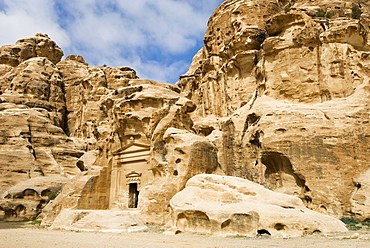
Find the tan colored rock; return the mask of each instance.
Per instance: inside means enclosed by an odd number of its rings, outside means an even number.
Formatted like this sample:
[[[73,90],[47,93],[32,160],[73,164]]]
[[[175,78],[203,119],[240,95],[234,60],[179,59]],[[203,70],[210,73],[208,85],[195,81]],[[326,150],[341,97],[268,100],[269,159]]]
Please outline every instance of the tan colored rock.
[[[0,76],[1,89],[2,93],[1,97],[3,102],[8,102],[25,105],[31,108],[41,108],[46,110],[49,112],[50,118],[57,126],[64,127],[65,102],[65,98],[60,74],[53,63],[44,57],[35,57],[37,58],[32,58],[22,63],[1,77]]]
[[[332,217],[315,212],[308,209],[304,206],[299,198],[271,191],[262,186],[244,179],[233,177],[214,175],[197,175],[189,180],[186,185],[185,189],[176,194],[170,201],[171,205],[173,220],[176,228],[183,231],[217,235],[231,235],[254,236],[268,233],[273,237],[299,236],[310,233],[323,233],[346,232],[347,230],[342,222]]]
[[[356,19],[351,18],[351,10],[353,1],[346,1],[341,3],[306,1],[266,1],[262,0],[248,1],[241,1],[231,0],[226,1],[217,8],[208,23],[208,29],[205,35],[205,46],[197,53],[189,70],[182,78],[178,84],[182,87],[183,91],[198,107],[196,113],[202,115],[228,116],[240,107],[253,101],[256,95],[266,94],[284,100],[291,100],[309,102],[348,96],[359,83],[363,76],[359,74],[356,59],[362,52],[368,50],[367,40],[364,36],[368,30],[365,26],[368,21],[367,17]],[[330,13],[331,18],[319,18],[317,13],[319,9],[326,13]],[[336,64],[347,60],[348,66],[338,66],[343,72],[335,71]],[[360,50],[356,54],[348,53],[348,58],[342,53],[351,48]],[[361,12],[367,12],[369,5],[361,4]]]
[[[5,103],[1,103],[0,107],[4,107],[0,113],[1,128],[0,159],[2,164],[1,171],[2,176],[0,180],[1,188],[1,194],[7,189],[24,180],[35,177],[44,176],[71,176],[76,174],[79,170],[76,165],[77,159],[84,153],[79,149],[83,149],[83,144],[74,141],[66,136],[61,128],[52,124],[47,111],[43,109],[31,109],[23,105],[17,105]]]
[[[0,201],[0,220],[14,221],[33,220],[40,214],[44,206],[57,195],[68,180],[66,177],[37,177],[24,181],[23,181],[7,190],[3,195]]]
[[[33,37],[21,39],[16,42],[16,44],[12,45],[2,46],[0,50],[0,64],[6,64],[14,67],[27,60],[34,57],[44,57],[48,58],[51,62],[55,63],[59,62],[63,55],[62,51],[56,43],[49,38],[48,35],[39,33]]]
[[[370,214],[370,201],[369,188],[370,184],[369,179],[369,175],[370,171],[366,170],[363,174],[362,172],[359,177],[353,180],[353,184],[356,188],[352,193],[352,195],[350,199],[351,203],[351,212],[356,213],[356,217],[361,221],[365,221],[369,218]]]
[[[0,77],[2,93],[0,107],[1,130],[2,134],[0,148],[2,167],[1,193],[10,187],[22,181],[33,177],[44,176],[73,176],[79,171],[75,163],[77,159],[83,154],[84,144],[80,141],[70,139],[64,134],[65,122],[65,100],[61,76],[54,64],[44,57],[38,57],[27,60]]]
[[[368,215],[366,174],[368,169],[369,75],[369,6],[366,2],[344,1],[306,1],[228,0],[219,6],[210,19],[204,46],[195,56],[189,70],[176,85],[138,78],[135,71],[128,67],[89,66],[80,55],[71,55],[61,62],[57,47],[45,36],[40,35],[19,42],[27,47],[21,55],[9,55],[12,47],[3,47],[0,55],[1,121],[0,151],[2,163],[0,183],[4,191],[24,180],[41,176],[63,176],[71,178],[57,198],[44,209],[44,223],[50,224],[58,218],[59,226],[74,225],[73,221],[64,223],[60,213],[67,213],[69,220],[83,216],[86,211],[134,211],[144,223],[165,224],[171,218],[170,199],[185,186],[187,180],[197,174],[211,173],[248,179],[271,190],[299,197],[303,201],[292,206],[304,211],[305,207],[337,217],[350,216],[366,219]],[[253,214],[249,222],[238,221],[240,216],[228,217],[230,222],[224,223],[225,230],[232,224],[250,226],[256,218]],[[99,218],[89,220],[87,226],[94,226],[93,221],[101,223]],[[197,226],[205,219],[200,218],[191,224]],[[304,232],[300,228],[291,235],[299,235]],[[308,230],[314,231],[315,225],[309,224]],[[271,231],[285,227],[279,224]],[[363,13],[354,14],[356,8]]]
[[[97,103],[101,106],[96,112],[88,111],[85,115],[93,113],[106,113],[103,119],[95,119],[93,130],[96,130],[94,138],[99,149],[98,158],[94,164],[103,166],[100,171],[96,166],[91,165],[91,170],[87,167],[84,177],[77,176],[66,186],[62,193],[44,213],[48,216],[47,223],[51,222],[62,209],[82,209],[139,210],[141,218],[153,223],[161,223],[169,218],[169,213],[162,213],[169,200],[178,190],[182,188],[188,178],[198,173],[212,172],[217,169],[217,160],[215,147],[203,138],[190,133],[192,123],[188,113],[194,110],[193,104],[187,99],[181,98],[175,86],[146,80],[133,79],[128,82],[129,86],[116,89],[115,94],[101,95]],[[179,133],[177,140],[184,139],[183,144],[178,144],[179,148],[175,152],[173,143],[166,148],[164,138],[169,143],[172,138],[168,137],[168,130],[173,130],[174,134]],[[177,162],[177,166],[168,167],[168,159],[175,164],[175,158],[184,157],[184,163]],[[76,129],[75,135],[86,127],[85,125]],[[192,164],[189,170],[186,166],[187,160]],[[207,160],[205,156],[210,153],[211,158]],[[158,201],[150,200],[157,195]],[[78,134],[84,137],[88,132]],[[159,190],[162,186],[164,190]]]
[[[155,179],[144,187],[142,189],[139,196],[139,208],[141,212],[140,218],[149,223],[159,223],[164,224],[168,222],[170,217],[170,210],[168,206],[169,200],[179,191],[183,188],[188,180],[195,175],[205,173],[221,173],[217,157],[217,149],[209,140],[201,136],[196,135],[184,130],[168,127],[163,137],[163,141],[155,143],[153,154],[154,163],[151,164],[155,165],[152,169],[155,174]]]
[[[64,182],[69,178],[75,175],[80,171],[76,165],[77,159],[84,154],[86,147],[83,140],[68,137],[65,133],[66,127],[66,105],[64,91],[64,85],[60,73],[54,63],[58,62],[63,54],[59,47],[45,35],[38,34],[37,36],[18,41],[9,60],[4,60],[6,51],[10,51],[11,46],[2,47],[0,57],[2,71],[0,78],[1,97],[0,106],[0,130],[1,134],[0,143],[0,158],[1,162],[0,195],[12,187],[30,179],[41,177],[45,177],[44,187],[52,186],[54,181],[49,178],[63,177]],[[35,218],[46,203],[45,198],[37,201],[32,201],[28,204],[28,200],[14,200],[5,199],[0,205],[7,212],[6,218],[18,218],[15,209],[10,206],[22,204],[22,218],[29,219]],[[37,207],[40,203],[43,207]],[[12,59],[17,62],[11,63]]]
[[[190,114],[197,132],[204,135],[215,144],[218,150],[218,160],[222,170],[226,175],[242,177],[261,184],[270,189],[300,197],[309,208],[338,217],[345,215],[366,218],[368,214],[365,206],[357,203],[350,197],[363,195],[353,182],[367,171],[368,131],[369,114],[368,116],[369,81],[368,58],[369,6],[366,2],[344,1],[340,2],[322,1],[230,1],[222,3],[210,18],[203,48],[197,53],[188,71],[177,84],[182,90],[182,94],[192,100],[198,107]],[[356,16],[356,8],[362,12]]]
[[[73,210],[77,209],[84,210],[109,210],[110,177],[107,168],[103,168],[96,166],[93,168],[85,171],[71,179],[66,185],[59,196],[50,204],[43,209],[43,217],[44,215],[43,224],[50,226],[63,209],[69,209]],[[59,222],[63,220],[62,218]]]
[[[173,175],[174,170],[169,171],[163,158],[163,140],[166,132],[170,127],[182,129],[191,134],[192,124],[189,113],[196,108],[188,99],[181,97],[179,88],[173,85],[147,80],[138,79],[135,71],[127,67],[112,68],[108,67],[89,67],[80,56],[68,56],[66,60],[61,61],[57,66],[65,86],[68,119],[66,133],[71,136],[86,140],[88,151],[75,163],[83,172],[68,183],[60,196],[43,212],[46,216],[45,223],[51,223],[63,209],[87,209],[92,210],[101,209],[122,210],[143,208],[142,215],[155,216],[153,208],[161,209],[168,204],[169,199],[185,184],[186,179],[180,179],[168,193],[156,192],[159,184],[151,184],[156,180],[163,182],[166,188],[177,177]],[[158,193],[168,200],[147,204],[140,204],[148,200],[145,196],[145,191],[150,192],[147,197],[151,198]],[[136,192],[141,192],[139,198],[133,194],[131,198],[130,189],[134,184]],[[216,155],[213,144],[207,144],[213,152],[213,162]],[[188,178],[198,171],[195,164]],[[163,222],[157,218],[149,222]],[[181,178],[186,175],[186,167],[182,173]],[[133,163],[127,165],[126,159]],[[166,178],[167,173],[172,176]],[[167,220],[169,214],[165,213]],[[200,169],[202,173],[207,171]]]
[[[96,231],[113,232],[117,233],[122,232],[136,232],[145,231],[148,229],[140,219],[135,212],[125,211],[92,210],[66,210],[68,209],[62,211],[55,221],[51,227],[53,229],[60,229],[76,231]]]

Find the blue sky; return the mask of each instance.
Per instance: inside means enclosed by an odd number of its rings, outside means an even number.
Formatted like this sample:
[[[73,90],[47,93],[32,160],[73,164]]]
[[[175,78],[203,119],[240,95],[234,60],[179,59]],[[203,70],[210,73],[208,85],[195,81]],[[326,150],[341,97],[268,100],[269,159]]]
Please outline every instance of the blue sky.
[[[203,38],[209,16],[223,0],[78,0],[74,1],[68,0],[0,0],[0,45],[13,44],[19,39],[32,36],[37,33],[47,33],[63,50],[65,55],[74,54],[82,55],[90,65],[99,66],[105,64],[112,67],[121,66],[129,66],[136,70],[139,77],[170,83],[176,83],[180,75],[186,72],[194,55],[203,45]]]

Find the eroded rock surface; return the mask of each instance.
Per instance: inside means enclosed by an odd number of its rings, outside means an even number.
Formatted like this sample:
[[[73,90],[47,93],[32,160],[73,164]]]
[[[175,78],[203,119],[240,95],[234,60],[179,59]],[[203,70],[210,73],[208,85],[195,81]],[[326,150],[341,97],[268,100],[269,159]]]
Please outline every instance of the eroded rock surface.
[[[39,214],[49,201],[54,199],[68,180],[66,177],[36,177],[28,180],[23,181],[7,190],[2,196],[3,200],[0,200],[0,218],[2,219],[19,221],[40,218]]]
[[[185,189],[176,194],[171,200],[171,204],[174,227],[177,231],[184,231],[207,234],[220,235],[234,235],[249,236],[253,237],[257,234],[266,234],[277,237],[300,236],[304,234],[346,232],[346,226],[341,221],[323,214],[307,209],[299,198],[281,193],[274,192],[248,180],[234,177],[214,175],[204,175],[196,175],[187,182]]]
[[[339,217],[344,214],[367,219],[368,213],[364,204],[351,200],[351,195],[358,195],[358,180],[368,168],[368,161],[369,83],[368,59],[369,47],[369,6],[367,2],[345,1],[338,2],[326,1],[243,1],[229,0],[222,3],[210,18],[204,46],[196,55],[190,68],[177,84],[182,90],[182,94],[191,99],[198,107],[191,115],[195,126],[213,130],[207,137],[213,139],[218,149],[218,157],[222,170],[228,175],[242,177],[261,184],[272,190],[298,196],[302,199],[308,208]],[[361,193],[363,199],[370,197]],[[201,129],[195,129],[201,134]]]
[[[4,65],[8,65],[14,67],[27,60],[34,57],[45,57],[49,59],[53,63],[58,63],[61,59],[63,55],[63,52],[59,46],[45,34],[38,33],[33,37],[21,39],[17,41],[15,45],[10,45],[2,46],[0,50],[0,64]]]
[[[195,56],[188,72],[174,85],[138,78],[135,71],[128,67],[89,66],[81,56],[71,55],[60,62],[62,53],[56,44],[45,35],[39,34],[34,37],[23,39],[13,45],[0,48],[0,125],[1,194],[21,182],[37,177],[63,177],[69,179],[59,196],[43,209],[44,224],[52,224],[61,212],[69,212],[72,219],[86,210],[135,211],[144,223],[165,224],[171,219],[170,199],[185,187],[186,181],[197,174],[208,173],[244,178],[274,191],[298,197],[303,203],[293,206],[306,212],[303,207],[337,217],[349,216],[364,220],[370,218],[368,186],[369,116],[369,5],[364,1],[304,1],[228,0],[219,6],[209,20],[204,46]],[[225,228],[241,216],[228,217],[231,222],[224,223]],[[305,229],[298,228],[292,235],[301,234]],[[314,225],[309,224],[307,228],[313,233]],[[280,223],[278,230],[289,224]],[[252,215],[250,224],[256,219]]]
[[[109,230],[109,231],[118,233],[121,232],[140,232],[145,231],[149,228],[144,225],[144,224],[140,218],[139,219],[136,212],[124,211],[96,210],[73,210],[65,209],[59,214],[57,218],[54,222],[52,226],[53,229],[60,229],[76,231],[104,231]]]

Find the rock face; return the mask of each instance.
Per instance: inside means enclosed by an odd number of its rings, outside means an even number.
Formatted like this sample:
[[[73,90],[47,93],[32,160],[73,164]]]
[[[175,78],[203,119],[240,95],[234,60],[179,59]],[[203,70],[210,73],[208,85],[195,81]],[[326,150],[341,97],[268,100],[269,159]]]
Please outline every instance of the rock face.
[[[35,219],[36,217],[40,218],[39,214],[49,201],[54,199],[68,180],[66,177],[36,177],[20,183],[7,190],[2,197],[0,211],[0,218],[8,220],[24,220]]]
[[[298,197],[308,209],[317,211],[336,217],[348,216],[364,220],[370,218],[368,186],[369,114],[369,5],[364,1],[306,1],[228,0],[219,6],[209,20],[204,46],[195,56],[187,73],[174,85],[138,78],[134,70],[124,66],[118,68],[89,66],[80,55],[70,55],[60,62],[62,52],[56,44],[43,34],[20,40],[16,44],[0,48],[0,159],[1,163],[0,194],[26,180],[41,177],[63,177],[69,179],[57,198],[43,209],[44,224],[52,224],[62,212],[73,218],[97,211],[126,211],[136,211],[143,223],[164,224],[171,220],[170,199],[185,187],[186,182],[194,175],[208,173],[247,179],[273,191]],[[227,229],[240,217],[235,214],[216,221]],[[18,211],[8,208],[22,203],[20,199],[10,199],[2,209],[14,213]],[[303,232],[305,227],[296,229],[281,222],[275,229],[290,228],[295,235]],[[96,216],[88,214],[83,221],[91,224]],[[294,208],[306,211],[296,198],[287,198],[295,199]],[[26,210],[24,216],[34,216],[34,212]],[[315,231],[315,225],[307,224],[308,230]],[[263,226],[275,233],[267,222]],[[251,214],[251,224],[258,218]],[[16,214],[7,217],[18,218]],[[239,197],[235,191],[233,197]]]
[[[307,209],[299,198],[269,190],[260,185],[241,178],[215,175],[204,175],[196,175],[187,182],[185,189],[176,194],[170,201],[174,223],[177,231],[188,231],[198,233],[217,235],[231,235],[254,236],[257,234],[268,234],[275,237],[300,236],[304,234],[315,233],[323,233],[342,232],[346,231],[346,227],[341,221],[323,214]]]
[[[364,203],[370,196],[360,189],[368,186],[359,182],[368,168],[369,134],[369,72],[368,68],[369,42],[369,6],[367,2],[349,1],[266,1],[262,0],[246,1],[229,0],[221,4],[211,17],[205,37],[205,45],[194,58],[190,69],[177,84],[182,90],[182,94],[192,100],[198,107],[191,115],[195,126],[215,130],[206,137],[214,140],[218,150],[218,157],[221,168],[227,175],[242,177],[261,184],[272,190],[298,196],[302,199],[309,208],[338,217],[344,214],[366,219],[369,214]],[[351,199],[361,191],[361,201]]]
[[[12,67],[17,66],[21,63],[31,58],[38,57],[45,57],[53,63],[58,63],[63,56],[63,52],[57,44],[53,41],[45,34],[38,33],[33,37],[18,40],[16,44],[10,45],[2,46],[0,50],[0,64],[4,65],[8,65]]]
[[[44,176],[46,180],[50,179],[50,187],[54,184],[54,177],[62,177],[66,179],[74,176],[80,171],[76,165],[77,159],[84,154],[86,147],[84,140],[67,137],[66,132],[66,108],[65,89],[61,74],[54,63],[58,62],[63,54],[61,50],[47,35],[37,34],[36,36],[18,41],[15,45],[5,46],[0,49],[1,72],[0,81],[0,158],[1,164],[0,195],[10,188],[29,179]],[[6,213],[5,218],[13,219],[19,217],[15,208],[21,204],[24,208],[21,220],[27,217],[32,218],[42,211],[39,207],[35,213],[36,208],[30,207],[19,198],[12,203],[10,199],[6,199],[6,204],[0,206]],[[47,182],[43,181],[44,185],[47,189]],[[38,197],[42,193],[36,190]],[[30,190],[35,190],[31,186]]]
[[[109,230],[113,232],[134,232],[145,231],[148,229],[141,220],[137,217],[135,212],[125,211],[93,210],[73,210],[65,209],[58,215],[57,219],[53,222],[52,228],[56,229],[60,229],[78,231],[92,231]]]

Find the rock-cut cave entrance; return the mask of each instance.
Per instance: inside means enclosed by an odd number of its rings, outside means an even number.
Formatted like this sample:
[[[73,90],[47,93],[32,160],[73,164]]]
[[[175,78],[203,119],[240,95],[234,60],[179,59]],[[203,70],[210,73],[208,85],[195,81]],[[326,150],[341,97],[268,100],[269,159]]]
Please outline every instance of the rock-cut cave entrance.
[[[280,192],[298,196],[302,194],[304,190],[305,186],[305,179],[301,176],[296,174],[290,161],[288,157],[276,152],[265,152],[262,156],[261,161],[266,167],[264,175],[265,179],[265,183],[268,188],[272,190]]]
[[[139,197],[138,184],[136,183],[130,183],[129,186],[129,202],[128,207],[131,208],[137,208],[138,204],[138,195]]]

